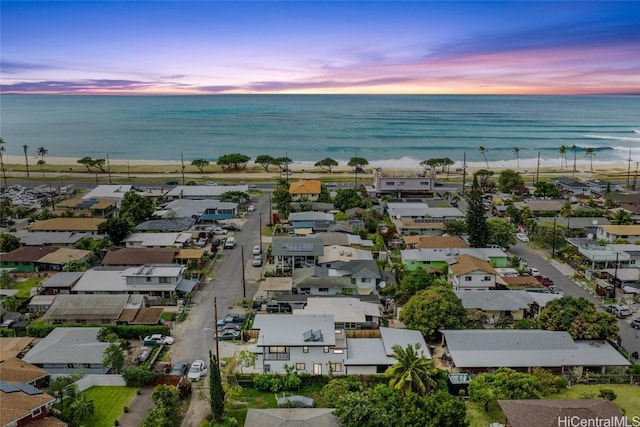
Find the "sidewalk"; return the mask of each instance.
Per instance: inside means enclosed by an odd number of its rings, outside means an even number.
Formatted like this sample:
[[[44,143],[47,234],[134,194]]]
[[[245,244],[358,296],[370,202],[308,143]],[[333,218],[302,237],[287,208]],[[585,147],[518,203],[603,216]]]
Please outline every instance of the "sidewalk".
[[[145,387],[140,389],[141,394],[135,396],[129,407],[129,412],[126,413],[121,417],[119,425],[125,427],[139,427],[144,419],[148,416],[149,410],[155,407],[151,397],[153,391],[153,387]]]

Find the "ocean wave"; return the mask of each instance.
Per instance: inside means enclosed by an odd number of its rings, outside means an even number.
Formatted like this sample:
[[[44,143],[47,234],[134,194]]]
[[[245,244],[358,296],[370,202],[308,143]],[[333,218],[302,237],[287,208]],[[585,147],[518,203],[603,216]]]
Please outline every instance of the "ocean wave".
[[[610,140],[627,141],[635,142],[640,144],[640,137],[626,136],[601,135],[583,135],[587,138],[598,139]]]

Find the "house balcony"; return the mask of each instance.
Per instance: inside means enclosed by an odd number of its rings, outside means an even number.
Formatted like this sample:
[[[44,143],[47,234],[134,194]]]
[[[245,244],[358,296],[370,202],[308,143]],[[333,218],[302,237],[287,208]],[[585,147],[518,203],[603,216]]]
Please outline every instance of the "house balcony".
[[[288,353],[265,353],[264,355],[264,359],[265,361],[269,360],[273,360],[286,361],[290,360],[290,354]]]

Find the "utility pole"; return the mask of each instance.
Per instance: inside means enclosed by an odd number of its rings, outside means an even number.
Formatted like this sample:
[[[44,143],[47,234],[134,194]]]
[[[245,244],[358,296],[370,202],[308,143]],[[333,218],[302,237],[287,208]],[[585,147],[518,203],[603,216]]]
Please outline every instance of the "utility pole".
[[[537,163],[536,176],[535,183],[533,184],[537,184],[539,182],[539,178],[540,160],[540,151],[538,151]]]
[[[214,316],[215,316],[214,320],[215,342],[216,358],[218,363],[220,363],[219,354],[219,346],[218,331],[217,324],[218,318],[217,301],[217,297],[214,297]]]
[[[614,280],[613,287],[614,293],[613,298],[615,301],[616,295],[616,288],[618,280],[617,276],[619,265],[619,252],[616,251],[616,261],[614,273]]]
[[[245,269],[245,265],[244,250],[244,246],[241,246],[241,250],[242,268],[242,278],[243,298],[243,307],[246,301],[246,290]]]
[[[107,167],[108,177],[108,181],[111,186],[112,182],[111,175],[110,165],[109,154],[108,151],[106,156],[107,160]]]
[[[52,213],[54,213],[55,209],[55,198],[53,194],[51,183],[49,183],[49,192],[51,201],[52,209]]]
[[[358,171],[357,152],[357,148],[354,153],[355,172],[355,189],[359,188],[358,187]]]
[[[184,163],[183,154],[181,151],[181,161],[182,179],[182,184],[184,187],[185,183],[185,168]]]

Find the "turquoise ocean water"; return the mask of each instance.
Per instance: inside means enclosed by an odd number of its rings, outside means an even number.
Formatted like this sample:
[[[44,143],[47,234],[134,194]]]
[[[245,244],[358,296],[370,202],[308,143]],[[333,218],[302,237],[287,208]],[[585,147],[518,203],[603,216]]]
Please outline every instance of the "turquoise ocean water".
[[[343,163],[356,154],[379,166],[417,166],[420,161],[436,157],[448,157],[458,163],[462,162],[464,152],[470,165],[484,165],[484,159],[477,148],[484,146],[490,165],[515,167],[514,148],[518,148],[521,168],[534,165],[539,151],[544,165],[560,163],[559,146],[567,145],[569,162],[573,161],[572,145],[576,145],[578,162],[585,162],[584,151],[592,147],[596,152],[594,162],[627,162],[630,149],[632,161],[640,161],[640,96],[511,96],[271,95],[163,96],[83,96],[2,94],[0,98],[0,134],[6,143],[7,155],[23,155],[22,145],[26,143],[35,154],[36,147],[45,146],[52,157],[105,157],[108,152],[111,159],[179,160],[182,151],[185,161],[203,157],[213,162],[219,155],[240,152],[254,158],[258,155],[287,156],[295,162],[309,164],[329,156]]]

